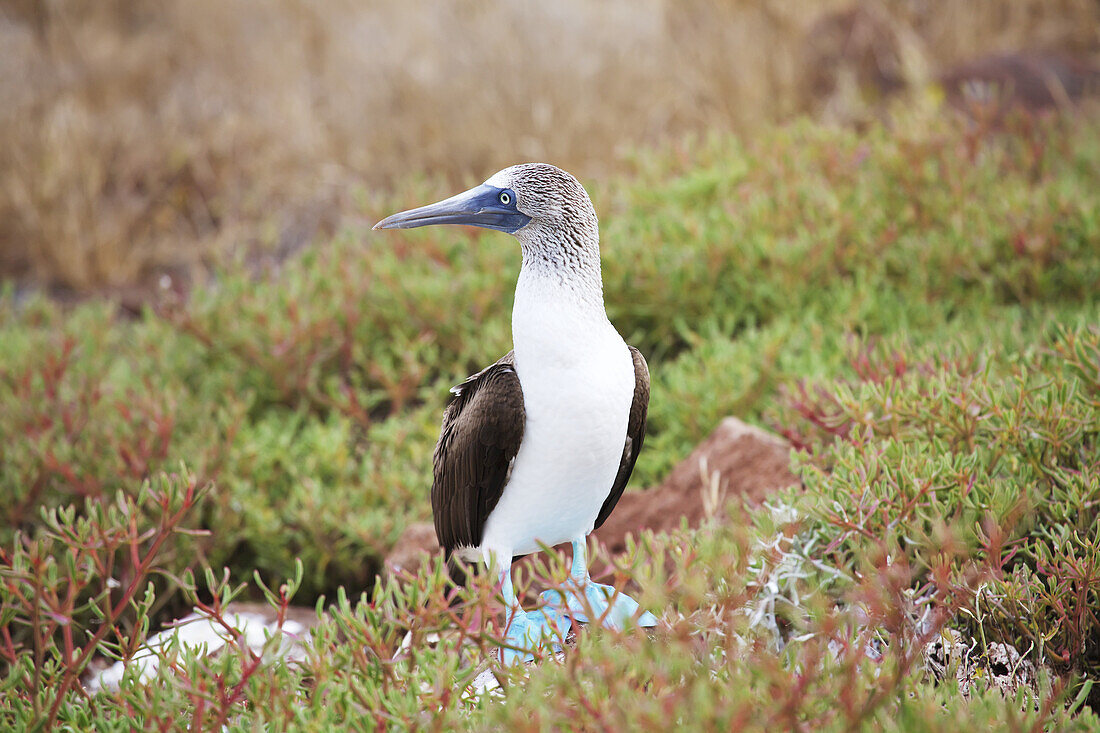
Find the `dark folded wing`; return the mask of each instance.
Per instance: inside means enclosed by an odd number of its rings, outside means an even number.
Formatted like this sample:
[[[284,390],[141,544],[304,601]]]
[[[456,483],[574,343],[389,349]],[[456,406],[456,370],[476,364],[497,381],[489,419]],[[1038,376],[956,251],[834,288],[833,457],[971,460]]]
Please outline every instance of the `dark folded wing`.
[[[519,380],[514,368],[514,353],[509,354],[451,390],[456,395],[445,411],[439,440],[434,453],[433,483],[431,496],[435,529],[440,543],[449,556],[458,547],[476,547],[480,545],[486,520],[502,495],[523,436],[525,421],[524,403]]]
[[[650,392],[650,381],[648,367],[642,354],[634,346],[628,346],[633,359],[635,374],[635,389],[629,417],[625,444],[618,472],[610,492],[597,517],[594,528],[598,529],[608,518],[618,502],[628,482],[643,444],[646,428],[647,411]]]

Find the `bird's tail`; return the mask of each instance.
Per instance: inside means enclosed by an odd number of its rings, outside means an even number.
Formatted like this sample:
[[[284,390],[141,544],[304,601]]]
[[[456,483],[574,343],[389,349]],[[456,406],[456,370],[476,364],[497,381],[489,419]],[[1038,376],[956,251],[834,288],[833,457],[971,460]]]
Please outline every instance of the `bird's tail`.
[[[446,559],[447,571],[449,577],[453,584],[458,587],[465,587],[472,568],[469,564],[461,560],[453,553],[449,553]]]
[[[454,586],[454,591],[451,595],[451,606],[458,605],[461,595],[460,590],[466,587],[471,576],[476,574],[477,570],[477,565],[461,560],[455,553],[447,553],[446,560],[446,568],[447,574],[451,582]]]

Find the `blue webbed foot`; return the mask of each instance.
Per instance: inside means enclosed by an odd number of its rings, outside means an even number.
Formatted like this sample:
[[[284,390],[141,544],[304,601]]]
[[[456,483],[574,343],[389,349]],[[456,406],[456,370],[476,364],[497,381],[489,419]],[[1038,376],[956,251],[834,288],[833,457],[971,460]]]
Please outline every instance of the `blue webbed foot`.
[[[554,608],[547,607],[530,612],[516,611],[508,627],[504,640],[507,646],[502,649],[502,662],[507,665],[534,660],[533,652],[541,648],[553,651],[560,650],[570,628],[570,621]]]
[[[621,630],[630,626],[645,627],[657,626],[658,620],[651,612],[641,610],[638,603],[626,594],[610,586],[597,583],[586,577],[582,579],[572,578],[563,586],[564,590],[547,590],[540,595],[550,608],[560,609],[572,618],[582,622],[597,620],[606,628]]]

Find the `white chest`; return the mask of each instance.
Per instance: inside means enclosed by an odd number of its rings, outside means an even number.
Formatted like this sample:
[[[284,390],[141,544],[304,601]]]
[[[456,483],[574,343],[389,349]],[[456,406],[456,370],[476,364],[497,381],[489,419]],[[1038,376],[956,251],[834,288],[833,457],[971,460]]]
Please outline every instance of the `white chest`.
[[[588,534],[613,484],[622,457],[635,382],[633,362],[626,344],[607,320],[602,308],[561,298],[548,298],[519,290],[512,320],[516,367],[523,392],[526,421],[523,441],[502,497],[486,523],[481,550],[522,555],[539,549],[539,542],[552,545]]]

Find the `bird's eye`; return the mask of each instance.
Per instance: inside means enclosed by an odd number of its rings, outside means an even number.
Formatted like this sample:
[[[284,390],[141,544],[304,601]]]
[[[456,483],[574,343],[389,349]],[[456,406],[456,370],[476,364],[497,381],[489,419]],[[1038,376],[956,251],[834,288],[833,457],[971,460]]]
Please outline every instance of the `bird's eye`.
[[[500,193],[499,198],[501,204],[505,205],[509,205],[511,202],[511,195],[505,191]]]

